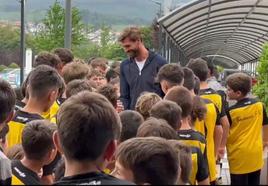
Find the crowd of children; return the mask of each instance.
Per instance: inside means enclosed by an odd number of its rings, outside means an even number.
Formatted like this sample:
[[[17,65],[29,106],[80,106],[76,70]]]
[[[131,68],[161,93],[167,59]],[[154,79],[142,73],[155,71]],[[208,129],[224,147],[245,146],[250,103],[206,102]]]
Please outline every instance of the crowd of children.
[[[268,120],[263,104],[256,99],[247,97],[251,89],[251,80],[248,75],[241,73],[230,75],[227,80],[227,89],[226,94],[228,98],[238,101],[235,105],[228,107],[226,97],[210,87],[207,81],[210,71],[208,62],[201,58],[191,59],[186,67],[182,67],[178,64],[166,64],[160,68],[155,78],[165,96],[161,97],[153,92],[143,92],[137,99],[134,110],[126,110],[120,100],[120,63],[115,63],[109,67],[107,58],[94,58],[87,61],[75,59],[71,51],[62,47],[50,52],[43,52],[36,57],[33,69],[24,82],[19,91],[13,90],[7,81],[0,80],[0,185],[95,185],[174,184],[213,185],[217,184],[217,176],[216,163],[227,153],[230,169],[231,184],[260,184],[260,172],[263,166],[263,147],[268,144]]]

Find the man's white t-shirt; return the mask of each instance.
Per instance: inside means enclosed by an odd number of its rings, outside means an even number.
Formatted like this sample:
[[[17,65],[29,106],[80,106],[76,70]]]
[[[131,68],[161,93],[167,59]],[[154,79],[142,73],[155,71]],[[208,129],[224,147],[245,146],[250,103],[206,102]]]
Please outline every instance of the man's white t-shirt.
[[[141,72],[143,68],[146,61],[146,59],[142,61],[139,61],[135,60],[136,63],[139,69],[139,75],[141,75]]]

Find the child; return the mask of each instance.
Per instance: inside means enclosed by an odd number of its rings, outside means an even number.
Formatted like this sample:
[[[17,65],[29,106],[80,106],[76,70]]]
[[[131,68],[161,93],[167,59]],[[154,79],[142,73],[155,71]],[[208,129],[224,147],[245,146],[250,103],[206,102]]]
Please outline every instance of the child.
[[[117,101],[119,97],[118,97],[116,88],[113,86],[109,84],[102,86],[97,89],[97,93],[98,93],[106,97],[111,103],[116,110],[117,107]]]
[[[165,64],[167,65],[162,66],[159,71],[157,75],[157,81],[160,83],[162,91],[166,94],[169,89],[174,86],[180,85],[184,84],[183,83],[184,74],[182,69],[180,65],[176,64]]]
[[[231,125],[229,134],[227,142],[227,152],[228,160],[230,168],[231,182],[232,185],[236,185],[240,184],[247,185],[260,185],[260,173],[263,166],[263,142],[267,145],[267,137],[268,135],[267,130],[268,122],[266,112],[264,107],[262,103],[253,98],[246,97],[251,89],[251,79],[248,75],[241,73],[236,73],[229,76],[226,81],[227,83],[227,94],[229,99],[238,101],[235,105],[229,108],[227,113]],[[262,128],[263,130],[263,135],[262,132]]]
[[[153,137],[151,136],[157,137],[161,137],[167,139],[177,139],[177,135],[175,130],[164,120],[162,119],[158,119],[151,117],[153,118],[149,118],[144,122],[141,125],[138,129],[137,133],[137,137]]]
[[[193,99],[191,93],[186,88],[179,86],[175,86],[169,90],[164,99],[167,100],[173,101],[179,105],[181,107],[182,111],[182,122],[181,127],[178,131],[178,136],[180,141],[182,141],[186,144],[194,147],[198,147],[201,150],[202,154],[198,154],[198,158],[200,161],[198,165],[197,170],[193,170],[191,176],[190,183],[195,185],[196,181],[200,184],[209,184],[208,169],[207,159],[206,152],[206,141],[204,136],[200,133],[192,129],[190,121],[191,121],[191,114],[193,110]]]
[[[53,103],[54,103],[58,96],[59,88],[61,87],[62,83],[61,77],[59,75],[56,70],[46,65],[40,65],[33,70],[29,79],[28,91],[29,95],[29,99],[25,107],[21,110],[17,111],[13,119],[9,123],[10,131],[8,135],[8,146],[11,147],[16,144],[21,144],[21,137],[23,128],[26,126],[25,124],[33,120],[44,119],[41,116],[42,113],[47,112]]]
[[[87,81],[89,80],[85,80],[77,79],[78,80],[74,80],[68,83],[66,87],[66,95],[67,99],[72,96],[78,94],[79,92],[87,90],[87,91],[92,92],[92,88],[89,82]]]
[[[6,157],[4,153],[6,149],[6,136],[8,132],[9,128],[8,128],[7,124],[12,118],[14,114],[15,100],[16,98],[15,93],[10,84],[4,80],[0,79],[0,130],[0,185],[11,185],[11,165],[10,160]]]
[[[116,152],[116,167],[113,173],[116,177],[130,181],[131,181],[139,185],[175,185],[178,177],[179,165],[178,155],[176,152],[168,141],[162,138],[154,137],[147,137],[145,138],[133,138],[121,143],[119,147]]]
[[[192,160],[191,156],[192,152],[191,147],[188,146],[184,144],[177,140],[169,140],[179,155],[180,163],[180,173],[179,178],[177,182],[178,185],[189,185],[190,183],[189,181],[190,177],[192,164]]]
[[[63,66],[67,64],[72,62],[74,59],[74,57],[72,51],[66,48],[57,48],[52,52],[55,54],[60,58],[62,63],[63,63]]]
[[[47,52],[41,52],[41,54],[40,52],[36,58],[35,57],[34,63],[34,67],[36,67],[42,65],[47,65],[57,70],[57,71],[60,75],[62,72],[63,65],[62,62],[58,56],[54,54]]]
[[[41,185],[41,181],[39,175],[42,171],[43,166],[50,164],[55,158],[57,152],[54,146],[52,136],[53,132],[45,123],[49,121],[42,120],[30,121],[23,130],[22,135],[22,144],[23,150],[25,155],[22,160],[12,160],[12,185]]]
[[[121,125],[119,117],[112,105],[105,97],[99,94],[86,91],[83,91],[71,97],[63,103],[57,116],[58,126],[58,130],[54,135],[54,141],[59,151],[64,154],[66,168],[65,175],[56,185],[74,184],[74,185],[97,184],[111,185],[126,184],[131,184],[127,182],[117,179],[102,172],[104,170],[111,159],[116,148],[116,139],[118,139],[120,134]]]
[[[137,100],[135,107],[135,110],[139,112],[144,118],[145,120],[150,116],[149,112],[153,105],[162,100],[162,98],[160,96],[155,93],[148,92],[144,92]]]
[[[224,158],[223,157],[225,153],[225,148],[227,140],[227,137],[229,133],[229,124],[228,119],[225,112],[223,99],[222,98],[216,91],[210,88],[207,82],[209,71],[208,67],[207,62],[200,58],[196,58],[198,59],[191,59],[188,64],[187,67],[189,67],[199,79],[200,81],[200,96],[203,98],[209,99],[211,101],[215,104],[220,113],[220,124],[222,125],[223,131],[220,147],[218,149],[218,154],[220,158]]]
[[[176,131],[180,129],[181,125],[181,115],[182,111],[180,106],[179,106],[175,103],[171,101],[165,100],[161,100],[161,101],[155,104],[150,111],[150,116],[153,117],[166,120],[171,127]]]
[[[127,111],[123,111],[119,114],[122,125],[122,129],[119,142],[123,142],[131,138],[132,138],[136,137],[137,133],[137,131],[139,127],[144,121],[144,120],[141,114],[136,111],[126,110]]]
[[[216,168],[216,161],[218,149],[220,145],[221,141],[222,133],[222,127],[219,121],[220,117],[219,112],[217,108],[214,103],[209,100],[195,95],[194,90],[195,85],[197,80],[192,70],[186,67],[183,68],[184,74],[184,82],[183,86],[187,88],[191,92],[194,97],[193,100],[193,104],[195,112],[193,112],[192,117],[192,123],[195,129],[196,130],[204,135],[206,139],[207,143],[207,155],[209,168],[210,184],[215,186],[216,175],[217,177]],[[204,109],[206,109],[206,113],[205,117],[199,114]]]

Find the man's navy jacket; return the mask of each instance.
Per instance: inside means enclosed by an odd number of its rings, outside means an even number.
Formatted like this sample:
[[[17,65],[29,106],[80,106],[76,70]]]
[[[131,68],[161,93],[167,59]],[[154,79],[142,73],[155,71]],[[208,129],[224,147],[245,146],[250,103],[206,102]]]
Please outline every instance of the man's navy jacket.
[[[161,89],[160,84],[155,82],[155,79],[160,68],[167,63],[165,59],[159,55],[154,53],[154,52],[149,51],[149,56],[146,61],[142,70],[140,74],[139,69],[134,59],[130,58],[123,61],[120,66],[120,98],[124,106],[124,110],[130,109],[134,110],[137,99],[143,91],[158,93],[157,94],[163,98],[164,94]]]

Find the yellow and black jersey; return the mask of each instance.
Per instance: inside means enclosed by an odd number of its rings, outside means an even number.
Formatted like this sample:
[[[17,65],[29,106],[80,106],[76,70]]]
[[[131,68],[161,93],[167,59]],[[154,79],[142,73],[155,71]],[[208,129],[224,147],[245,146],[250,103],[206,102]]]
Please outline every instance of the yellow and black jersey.
[[[203,155],[204,154],[206,157],[206,140],[204,136],[199,132],[196,131],[192,129],[188,129],[190,130],[181,130],[177,131],[178,137],[178,139],[184,143],[185,144],[192,147],[196,147],[200,149]]]
[[[224,106],[223,99],[220,94],[219,94],[214,90],[210,88],[206,89],[204,89],[200,90],[200,97],[207,99],[208,99],[214,103],[218,109],[220,113],[220,118],[224,117],[225,116],[226,116],[225,108]]]
[[[216,125],[221,127],[220,122],[220,116],[219,111],[213,102],[207,99],[202,98],[206,105],[207,111],[207,113],[205,119],[200,121],[201,120],[196,120],[194,124],[196,130],[205,136],[205,137],[207,144],[207,155],[209,170],[210,182],[212,182],[216,180],[216,174],[217,176],[216,167],[215,147],[214,138],[214,134]]]
[[[17,144],[21,144],[22,132],[25,126],[25,124],[31,121],[35,120],[44,119],[44,118],[37,114],[28,113],[20,110],[16,112],[14,118],[8,123],[9,127],[9,132],[7,136],[8,142],[8,146],[9,148]]]
[[[20,161],[16,160],[17,161],[12,161],[12,185],[41,185],[41,183],[40,179],[37,174],[23,165]]]
[[[230,169],[230,174],[245,174],[256,171],[262,168],[263,164],[263,153],[262,130],[262,125],[268,124],[268,121],[265,109],[262,103],[254,99],[250,98],[246,98],[239,101],[227,111],[227,115],[230,123],[230,128],[229,135],[227,141],[227,152]]]
[[[199,148],[195,147],[191,147],[192,155],[192,167],[190,176],[189,181],[191,185],[195,185],[199,182],[204,180],[208,178],[209,174],[208,171],[208,167],[207,162],[204,157],[202,153]]]
[[[42,117],[49,120],[54,123],[55,123],[55,118],[58,111],[60,107],[60,106],[65,100],[64,98],[60,98],[56,100],[53,104],[48,111],[42,114]]]

